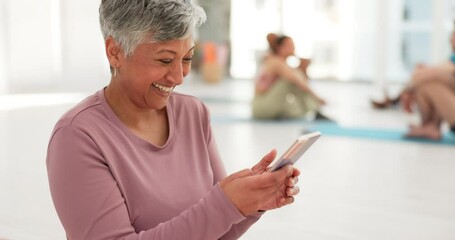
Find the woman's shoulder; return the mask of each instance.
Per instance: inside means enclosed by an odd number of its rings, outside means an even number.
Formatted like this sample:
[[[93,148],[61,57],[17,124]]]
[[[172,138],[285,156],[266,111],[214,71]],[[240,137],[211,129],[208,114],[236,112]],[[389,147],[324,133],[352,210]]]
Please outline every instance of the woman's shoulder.
[[[270,75],[279,75],[282,69],[286,67],[287,65],[285,61],[283,59],[273,55],[272,55],[265,57],[261,67],[261,73]]]
[[[192,95],[187,94],[178,92],[173,92],[171,96],[170,101],[174,103],[175,104],[183,104],[194,105],[198,105],[203,104],[201,100],[198,98]]]
[[[170,109],[172,113],[172,118],[178,123],[186,125],[193,124],[199,125],[200,124],[205,125],[209,122],[210,116],[209,109],[201,100],[194,96],[189,95],[175,92],[173,92],[169,101]]]
[[[84,100],[83,100],[74,106],[62,115],[56,124],[56,128],[61,127],[72,125],[72,126],[79,125],[84,125],[84,123],[89,124],[93,121],[93,116],[98,116],[101,111],[101,102],[99,98],[99,92],[98,92],[86,97]]]
[[[286,62],[281,58],[273,54],[268,54],[268,55],[264,57],[263,61],[263,65],[266,66],[272,67],[277,66],[281,66],[286,65]]]
[[[174,92],[173,92],[170,99],[170,103],[172,104],[172,108],[179,109],[185,108],[186,109],[197,109],[201,110],[206,111],[207,108],[205,104],[198,98],[194,96],[182,93]]]
[[[280,59],[277,55],[270,53],[266,54],[263,58],[264,63],[265,62],[272,61],[278,61]]]

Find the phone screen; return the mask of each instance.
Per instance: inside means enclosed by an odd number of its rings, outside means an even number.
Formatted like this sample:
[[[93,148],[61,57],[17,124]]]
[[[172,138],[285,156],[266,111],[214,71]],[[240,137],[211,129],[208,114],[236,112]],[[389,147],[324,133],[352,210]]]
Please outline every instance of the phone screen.
[[[319,132],[314,132],[312,133],[306,134],[299,137],[291,146],[279,159],[276,163],[272,166],[271,171],[275,171],[288,164],[294,164],[310,147],[320,136],[322,134]]]

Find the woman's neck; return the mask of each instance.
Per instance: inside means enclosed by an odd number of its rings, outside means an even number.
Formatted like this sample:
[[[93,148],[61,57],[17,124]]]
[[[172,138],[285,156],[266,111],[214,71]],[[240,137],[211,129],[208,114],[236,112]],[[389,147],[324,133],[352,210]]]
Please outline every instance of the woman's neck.
[[[169,129],[168,118],[166,108],[160,109],[142,109],[136,105],[128,97],[124,92],[111,85],[109,85],[105,90],[105,97],[108,104],[120,120],[125,124],[127,128],[140,138],[156,146],[161,146],[165,144],[169,135]]]
[[[105,90],[105,96],[108,103],[115,113],[126,125],[130,126],[141,125],[141,122],[145,122],[149,123],[154,120],[158,118],[162,118],[166,113],[165,108],[161,109],[147,109],[141,108],[135,104],[133,100],[130,99],[126,93],[114,85],[110,84]]]

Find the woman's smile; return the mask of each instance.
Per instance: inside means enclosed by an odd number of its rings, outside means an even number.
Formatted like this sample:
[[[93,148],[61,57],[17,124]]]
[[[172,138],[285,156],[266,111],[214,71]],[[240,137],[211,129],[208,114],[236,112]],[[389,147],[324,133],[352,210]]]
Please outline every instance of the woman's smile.
[[[157,83],[152,83],[152,86],[156,89],[163,93],[171,93],[172,91],[175,87],[176,86],[171,87],[167,87],[159,84]]]

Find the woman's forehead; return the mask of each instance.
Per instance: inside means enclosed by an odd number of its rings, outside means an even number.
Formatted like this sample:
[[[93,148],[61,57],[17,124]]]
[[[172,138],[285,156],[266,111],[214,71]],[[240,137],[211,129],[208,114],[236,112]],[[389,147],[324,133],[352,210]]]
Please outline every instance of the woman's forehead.
[[[179,53],[183,52],[185,53],[191,51],[194,47],[194,40],[191,38],[185,38],[187,39],[177,40],[164,41],[156,42],[144,43],[139,45],[138,48],[143,48],[156,53],[163,52],[170,52]]]

